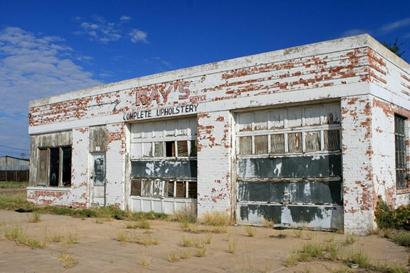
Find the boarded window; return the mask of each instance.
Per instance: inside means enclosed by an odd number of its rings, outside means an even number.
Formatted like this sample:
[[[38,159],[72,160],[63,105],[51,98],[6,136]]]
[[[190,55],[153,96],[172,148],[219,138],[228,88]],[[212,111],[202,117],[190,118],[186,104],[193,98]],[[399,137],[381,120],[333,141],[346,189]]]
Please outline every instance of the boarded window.
[[[197,156],[197,140],[191,140],[190,143],[191,147],[190,156],[195,157]]]
[[[173,141],[167,141],[166,143],[165,141],[166,147],[166,157],[175,157],[175,142]]]
[[[71,173],[72,153],[72,148],[70,147],[62,147],[62,151],[63,157],[62,155],[63,160],[62,167],[62,185],[66,187],[71,186]]]
[[[325,130],[324,133],[324,149],[328,151],[336,151],[340,150],[340,131],[338,130]]]
[[[197,198],[197,183],[195,182],[189,182],[188,185],[188,198]]]
[[[39,157],[37,173],[37,184],[41,184],[45,185],[48,184],[48,166],[49,158],[48,160],[49,153],[47,149],[39,149]]]
[[[59,152],[59,148],[50,148],[50,165],[49,186],[54,187],[58,187],[59,185],[59,161],[60,163],[59,156],[60,156]]]
[[[405,131],[405,124],[406,118],[396,115],[395,116],[395,152],[396,174],[396,184],[399,189],[407,188],[406,169],[407,162],[406,161],[406,146],[405,142],[406,138]]]
[[[296,132],[298,133],[289,133],[288,136],[288,151],[291,153],[297,153],[302,152],[302,133],[300,132]]]
[[[285,151],[285,141],[284,134],[273,134],[275,135],[271,135],[271,152],[275,154],[280,153],[284,153]]]
[[[141,180],[139,179],[133,179],[131,183],[131,195],[134,196],[141,196]]]
[[[305,146],[306,152],[311,152],[320,151],[320,142],[321,144],[320,135],[320,131],[314,131],[312,132],[306,132],[305,137]]]
[[[163,142],[155,142],[154,145],[154,156],[157,157],[163,157],[164,155],[163,146],[164,148]]]
[[[177,143],[178,153],[178,157],[187,157],[188,155],[188,142],[186,141],[178,141]]]
[[[265,135],[254,136],[255,146],[255,154],[267,154],[268,152],[268,137],[269,136]]]
[[[252,154],[252,137],[250,136],[239,137],[239,144],[240,154]]]
[[[178,181],[176,183],[176,196],[174,197],[181,198],[185,198],[186,194],[185,183],[186,182]]]

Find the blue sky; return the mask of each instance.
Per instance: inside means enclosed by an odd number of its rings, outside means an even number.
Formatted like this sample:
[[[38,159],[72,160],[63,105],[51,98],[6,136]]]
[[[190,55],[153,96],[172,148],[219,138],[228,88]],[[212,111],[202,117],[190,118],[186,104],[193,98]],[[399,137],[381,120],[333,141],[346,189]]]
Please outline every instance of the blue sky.
[[[380,41],[393,42],[397,37],[405,53],[403,57],[409,61],[410,57],[410,1],[199,1],[40,1],[0,0],[0,99],[0,155],[8,154],[17,156],[28,155],[27,112],[29,100],[57,94],[85,87],[221,60],[367,32]]]

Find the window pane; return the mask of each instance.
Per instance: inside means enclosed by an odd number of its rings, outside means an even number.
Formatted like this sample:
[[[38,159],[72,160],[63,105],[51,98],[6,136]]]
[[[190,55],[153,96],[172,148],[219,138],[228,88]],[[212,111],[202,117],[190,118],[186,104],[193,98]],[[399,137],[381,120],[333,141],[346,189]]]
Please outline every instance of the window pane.
[[[268,136],[266,135],[259,135],[261,136],[256,136],[254,137],[255,145],[255,154],[267,154],[268,152]]]
[[[177,181],[176,184],[176,197],[179,198],[185,198],[185,182],[179,181]]]
[[[336,151],[340,150],[340,131],[338,130],[325,130],[324,133],[324,149],[330,151]]]
[[[174,197],[174,183],[176,182],[172,181],[168,181],[167,184],[167,197]]]
[[[306,152],[311,152],[320,151],[320,131],[316,131],[312,132],[306,132],[305,137],[305,144]]]
[[[49,186],[54,187],[58,187],[59,183],[59,148],[50,148],[50,177]]]
[[[191,149],[190,156],[194,157],[197,156],[197,140],[191,140]]]
[[[271,152],[276,154],[277,153],[284,153],[285,151],[285,141],[284,134],[273,134],[275,135],[271,135]]]
[[[62,147],[63,156],[63,160],[62,169],[63,167],[62,174],[62,180],[63,186],[71,186],[71,172],[72,152],[72,148],[70,147]]]
[[[131,195],[134,196],[141,196],[141,180],[139,179],[133,179],[131,183]]]
[[[164,157],[164,155],[163,142],[156,142],[154,145],[154,150],[155,155],[153,156],[158,157]]]
[[[146,142],[148,143],[143,143],[143,157],[152,157],[152,143],[150,142]]]
[[[178,141],[177,143],[178,153],[178,157],[187,157],[188,155],[188,142],[186,141]]]
[[[152,181],[150,180],[144,180],[146,179],[142,180],[142,192],[141,196],[148,197],[150,197],[152,195],[151,190],[151,185]]]
[[[188,198],[195,198],[196,200],[197,196],[197,183],[195,182],[189,182],[188,185]]]
[[[288,136],[288,150],[291,154],[292,153],[302,152],[302,136],[301,132],[297,132],[299,133],[289,133]]]
[[[153,183],[153,189],[152,196],[157,197],[162,197],[163,195],[163,181],[159,179],[155,179],[152,183]]]
[[[239,144],[240,154],[252,154],[252,140],[251,136],[247,136],[243,137],[240,137],[239,140]]]
[[[175,157],[175,142],[173,141],[167,141],[166,144],[166,157]]]
[[[396,186],[400,189],[407,188],[408,186],[406,175],[407,173],[407,166],[406,153],[407,153],[405,140],[406,142],[405,129],[405,124],[406,118],[396,115],[395,116],[395,151],[396,173]]]

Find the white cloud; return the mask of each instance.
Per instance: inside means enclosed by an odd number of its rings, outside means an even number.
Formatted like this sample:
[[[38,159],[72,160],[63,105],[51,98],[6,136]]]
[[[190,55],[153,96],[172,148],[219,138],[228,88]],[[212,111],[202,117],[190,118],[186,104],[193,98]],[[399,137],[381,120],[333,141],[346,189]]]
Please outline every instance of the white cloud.
[[[138,29],[133,29],[129,34],[131,42],[136,43],[142,42],[147,43],[147,33]]]
[[[383,25],[380,29],[380,31],[384,33],[388,33],[396,30],[403,27],[410,26],[410,18],[406,18],[404,19],[387,24]]]
[[[133,17],[124,15],[120,17],[120,21],[128,21],[132,19],[132,18]]]
[[[84,22],[86,21],[80,23],[80,27],[82,30],[77,33],[86,35],[91,39],[89,40],[94,40],[102,43],[106,43],[115,41],[119,40],[122,36],[120,26],[119,24],[108,22],[102,17],[98,16],[94,16],[91,22]]]
[[[27,112],[29,100],[48,96],[71,90],[78,89],[94,85],[101,83],[94,79],[92,74],[84,70],[80,65],[76,64],[73,60],[76,59],[74,50],[62,43],[63,39],[55,37],[34,34],[17,27],[7,27],[0,30],[0,95],[1,99],[0,110],[0,126],[1,136],[0,141],[5,145],[28,148],[27,127]],[[12,127],[12,131],[7,129]]]

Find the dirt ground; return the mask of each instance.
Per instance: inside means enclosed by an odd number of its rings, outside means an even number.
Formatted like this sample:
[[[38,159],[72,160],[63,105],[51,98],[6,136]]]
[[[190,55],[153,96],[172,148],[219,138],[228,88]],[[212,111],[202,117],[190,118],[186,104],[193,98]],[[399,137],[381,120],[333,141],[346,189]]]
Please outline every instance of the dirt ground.
[[[131,222],[115,220],[103,221],[92,218],[84,219],[53,215],[41,215],[41,221],[37,223],[28,222],[31,214],[0,210],[0,272],[108,272],[279,272],[283,273],[298,272],[310,272],[314,273],[329,272],[347,267],[339,263],[319,261],[303,263],[290,267],[284,267],[284,262],[295,249],[300,249],[306,242],[317,242],[324,243],[330,240],[345,240],[345,235],[327,232],[298,231],[290,230],[280,231],[269,228],[255,228],[255,237],[247,237],[246,227],[228,227],[227,233],[215,234],[206,233],[194,234],[182,231],[179,223],[164,221],[150,221],[151,230],[135,229],[126,229],[126,224]],[[409,252],[405,248],[376,236],[358,237],[352,245],[346,246],[346,252],[360,250],[367,254],[372,261],[395,263],[407,265]],[[26,246],[18,245],[13,241],[7,240],[3,234],[6,229],[18,225],[31,238],[41,240],[58,236],[75,238],[78,243],[61,242],[48,242],[44,249],[32,249]],[[134,233],[143,237],[148,236],[157,240],[159,245],[145,246],[133,243],[115,241],[119,233]],[[181,239],[202,239],[212,236],[211,242],[207,247],[206,255],[202,257],[195,257],[195,247],[181,247]],[[169,258],[174,253],[193,253],[193,257],[170,263]],[[71,268],[65,268],[61,259],[63,253],[75,261]],[[287,238],[273,238],[269,235],[277,235],[281,233]],[[235,245],[233,254],[228,252],[229,244]]]

